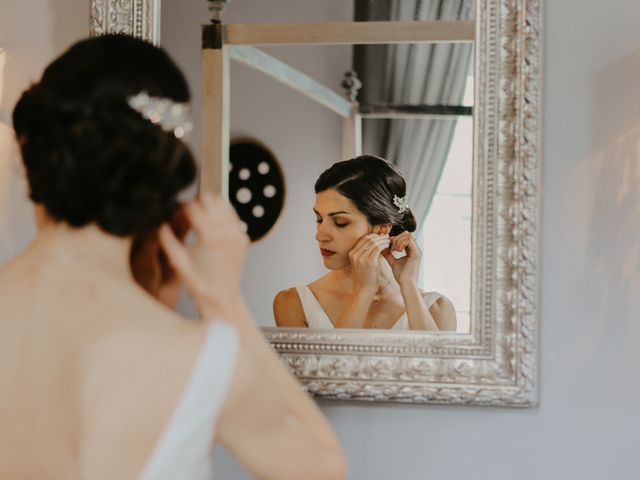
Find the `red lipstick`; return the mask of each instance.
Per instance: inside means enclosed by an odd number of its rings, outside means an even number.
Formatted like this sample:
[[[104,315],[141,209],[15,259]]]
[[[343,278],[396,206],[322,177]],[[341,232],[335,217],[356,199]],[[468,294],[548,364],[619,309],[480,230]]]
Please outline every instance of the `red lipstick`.
[[[332,255],[336,253],[330,250],[325,250],[327,249],[320,248],[321,255],[325,257],[331,256]]]

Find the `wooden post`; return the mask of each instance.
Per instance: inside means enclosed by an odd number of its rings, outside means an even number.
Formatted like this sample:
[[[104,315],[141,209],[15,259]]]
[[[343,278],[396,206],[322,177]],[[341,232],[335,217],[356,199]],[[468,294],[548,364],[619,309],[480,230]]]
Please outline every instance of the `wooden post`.
[[[224,2],[211,2],[212,22],[202,27],[202,143],[200,179],[199,190],[200,194],[209,191],[228,198],[229,146],[229,61],[227,47],[223,44],[222,27],[220,20],[220,15]]]
[[[358,156],[362,154],[362,119],[359,113],[358,103],[356,99],[358,91],[362,86],[362,82],[358,78],[356,72],[350,71],[345,73],[345,77],[341,85],[345,89],[346,95],[351,104],[351,116],[342,119],[342,160],[350,159]]]
[[[361,116],[355,110],[351,117],[341,119],[342,123],[342,160],[345,160],[353,158],[362,154],[361,120]]]

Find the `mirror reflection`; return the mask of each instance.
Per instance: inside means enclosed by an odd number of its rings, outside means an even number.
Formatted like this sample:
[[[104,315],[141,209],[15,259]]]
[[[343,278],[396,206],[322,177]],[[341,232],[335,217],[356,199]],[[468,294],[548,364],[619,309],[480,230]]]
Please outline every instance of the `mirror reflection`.
[[[385,218],[373,221],[368,213],[369,203],[361,207],[333,185],[317,193],[313,186],[332,165],[347,159],[343,151],[344,137],[339,116],[312,100],[242,64],[231,61],[231,137],[254,137],[272,151],[281,164],[288,194],[279,221],[267,235],[251,246],[243,285],[251,309],[262,326],[289,326],[365,328],[468,332],[470,327],[473,106],[473,45],[469,43],[430,44],[294,46],[259,46],[262,50],[344,96],[339,86],[346,71],[355,71],[363,85],[356,97],[362,118],[362,154],[386,159],[406,185],[405,194],[391,193],[386,206],[399,210],[392,197],[408,204],[415,221],[415,229],[403,237],[396,221]],[[472,20],[471,0],[350,2],[342,1],[308,7],[305,18],[295,18],[295,13],[281,11],[279,22],[422,20]],[[187,12],[174,2],[162,2],[162,42],[183,64],[196,91],[200,88],[198,55],[188,51],[198,52],[197,30],[193,40],[195,47],[186,47],[185,26],[202,22],[207,12]],[[223,18],[224,23],[274,22],[273,9],[250,11],[238,0],[228,5]],[[349,258],[374,254],[373,242],[377,250],[376,267],[366,271],[376,282],[367,283],[367,302],[355,294],[366,275],[355,274]],[[399,277],[407,264],[414,280],[406,290],[414,301],[405,298]],[[387,178],[383,175],[369,182],[363,193],[374,193],[375,182]],[[419,254],[419,261],[410,258],[411,244]],[[192,138],[194,149],[199,149],[199,131]]]
[[[319,177],[315,185],[316,198],[313,210],[317,226],[316,238],[324,265],[331,272],[307,285],[303,285],[279,293],[274,300],[275,321],[278,326],[321,328],[374,328],[400,330],[456,330],[455,308],[449,299],[437,292],[425,292],[420,290],[418,283],[421,260],[421,252],[412,233],[416,228],[416,220],[407,200],[406,183],[398,169],[380,157],[363,155],[352,159],[336,163]]]

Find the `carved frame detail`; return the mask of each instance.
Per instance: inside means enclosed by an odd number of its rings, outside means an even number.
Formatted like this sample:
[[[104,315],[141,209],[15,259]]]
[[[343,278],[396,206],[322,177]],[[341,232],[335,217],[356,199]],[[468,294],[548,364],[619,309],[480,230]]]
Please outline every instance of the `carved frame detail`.
[[[160,38],[160,0],[91,0],[90,7],[90,36],[95,36],[108,33],[125,33],[143,39],[155,44],[159,44]]]
[[[527,407],[537,405],[539,240],[540,235],[542,54],[542,0],[475,0],[476,19],[474,137],[474,170],[472,282],[472,326],[470,334],[433,334],[348,330],[322,331],[264,328],[265,335],[309,392],[318,397],[355,400]],[[91,0],[91,33],[123,32],[158,43],[159,0]]]

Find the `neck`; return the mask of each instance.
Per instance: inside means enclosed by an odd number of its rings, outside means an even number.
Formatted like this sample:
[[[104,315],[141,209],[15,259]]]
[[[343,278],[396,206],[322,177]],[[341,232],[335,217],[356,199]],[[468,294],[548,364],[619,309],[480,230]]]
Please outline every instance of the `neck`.
[[[71,227],[61,222],[57,223],[50,220],[39,223],[38,233],[27,252],[40,260],[79,266],[84,269],[96,268],[102,271],[107,271],[123,277],[132,278],[129,259],[131,244],[131,239],[126,237],[117,237],[104,232],[94,224],[79,228]]]
[[[377,291],[375,295],[380,296],[391,286],[391,282],[393,279],[393,274],[389,265],[385,262],[381,262],[378,272],[381,280]],[[352,292],[354,287],[353,270],[350,265],[336,272],[339,275],[338,282],[344,286],[344,290],[348,293]]]

